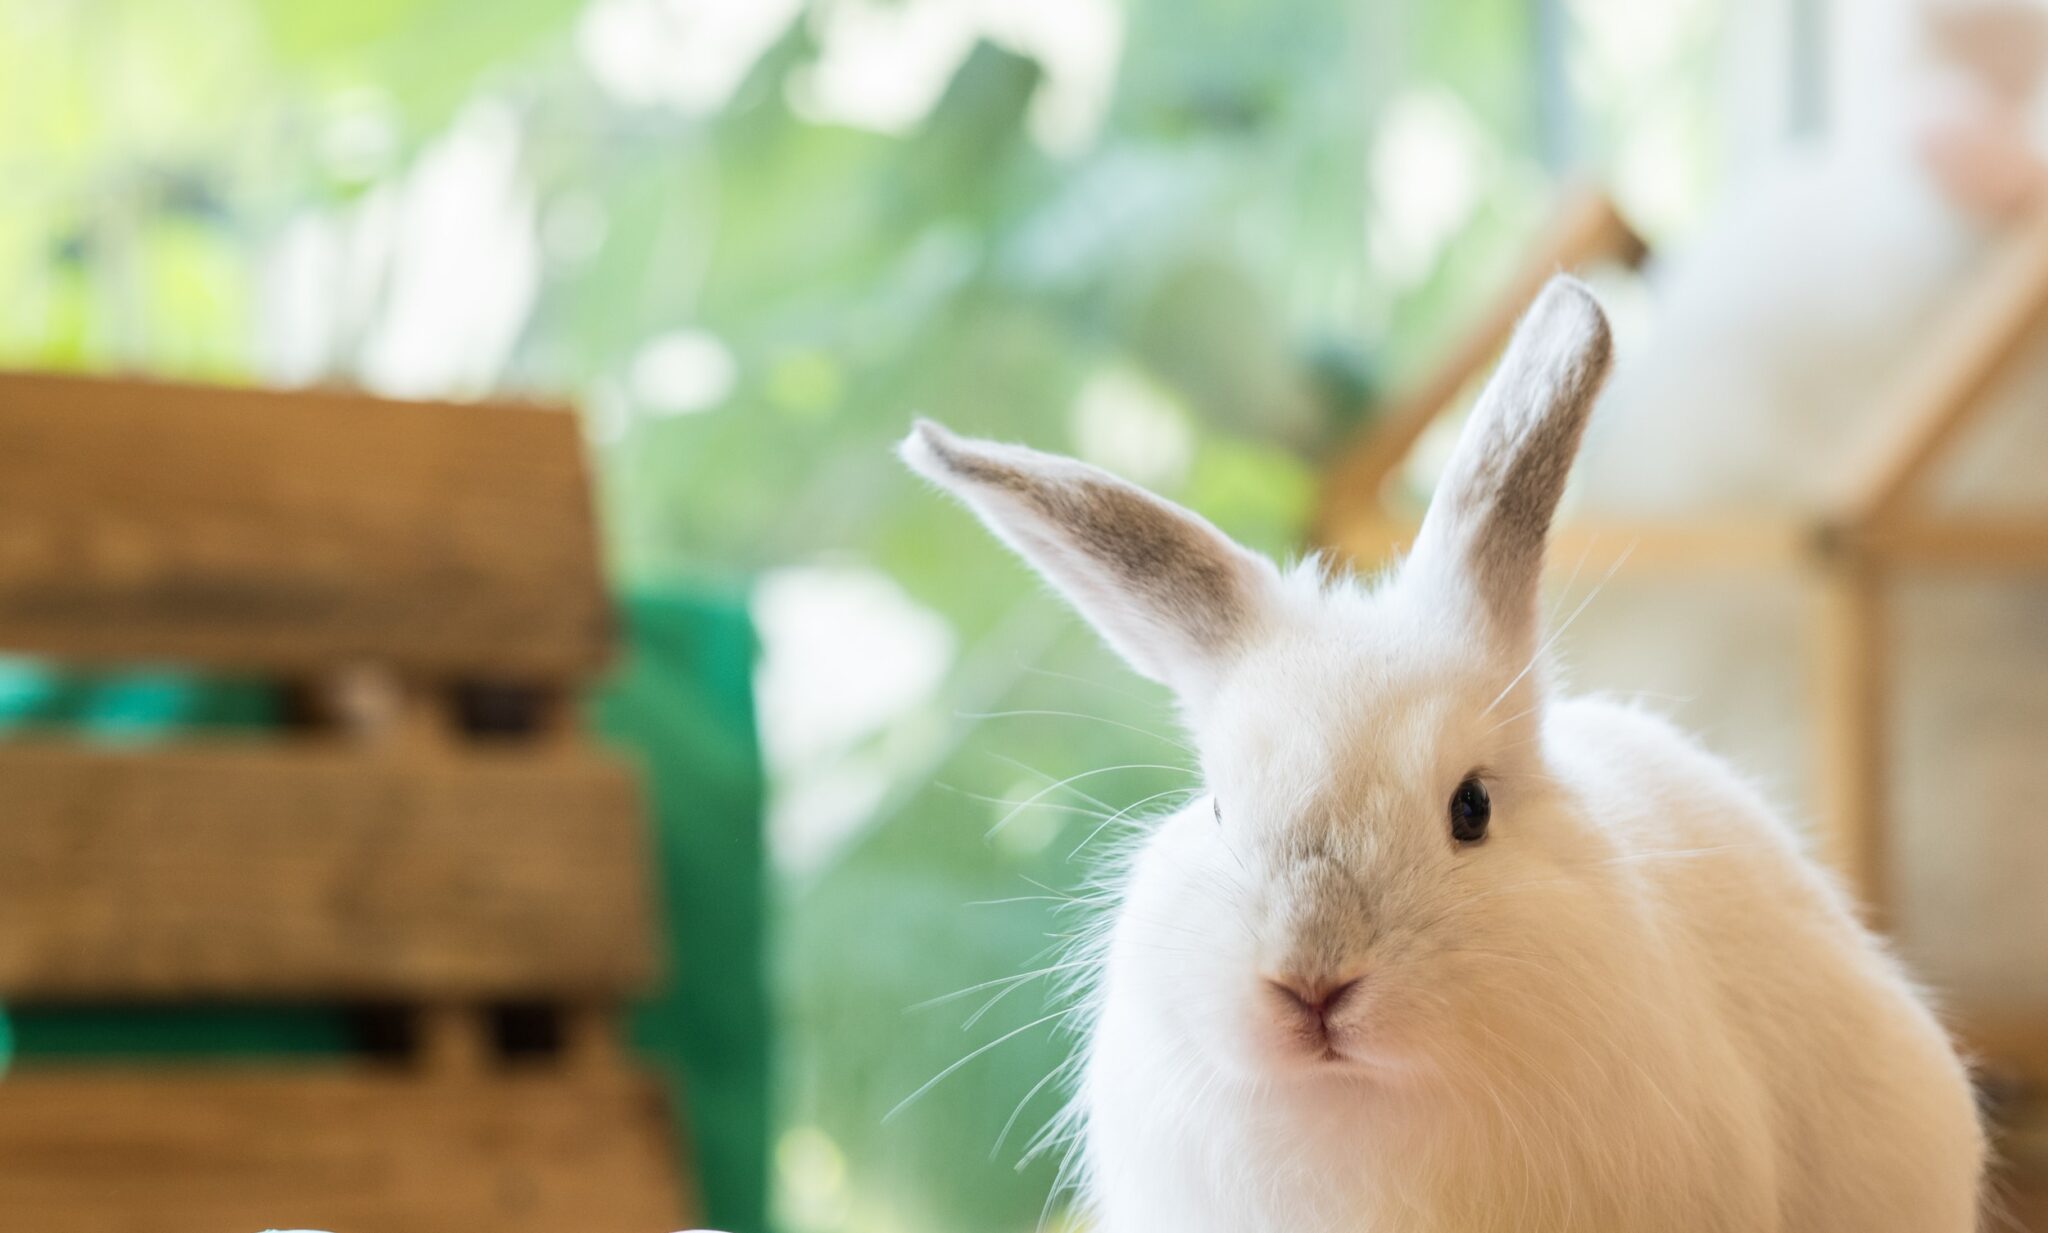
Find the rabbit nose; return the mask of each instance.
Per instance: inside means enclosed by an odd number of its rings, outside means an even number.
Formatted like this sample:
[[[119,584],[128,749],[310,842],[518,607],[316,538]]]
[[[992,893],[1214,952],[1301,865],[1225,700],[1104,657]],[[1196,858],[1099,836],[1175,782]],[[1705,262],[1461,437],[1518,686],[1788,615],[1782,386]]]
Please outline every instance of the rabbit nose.
[[[1360,985],[1363,977],[1343,979],[1300,978],[1301,977],[1268,977],[1267,982],[1285,1000],[1318,1023],[1325,1022]]]

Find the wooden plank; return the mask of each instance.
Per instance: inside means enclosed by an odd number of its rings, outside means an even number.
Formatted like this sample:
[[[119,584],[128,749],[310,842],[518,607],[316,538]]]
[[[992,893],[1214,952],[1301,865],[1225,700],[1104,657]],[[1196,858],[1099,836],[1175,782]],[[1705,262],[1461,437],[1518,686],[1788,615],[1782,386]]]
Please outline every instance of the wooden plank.
[[[1401,464],[1426,429],[1502,350],[1518,319],[1553,275],[1611,258],[1633,266],[1643,260],[1648,249],[1604,193],[1588,186],[1568,191],[1554,219],[1473,326],[1458,338],[1447,355],[1412,389],[1393,400],[1327,470],[1314,534],[1318,543],[1330,544],[1343,537],[1348,524],[1369,519],[1380,506],[1382,482]]]
[[[475,999],[585,993],[600,1001],[641,987],[653,969],[652,922],[637,785],[623,766],[580,745],[391,751],[341,743],[225,743],[118,752],[36,742],[0,746],[0,998],[39,1000],[239,996]]]
[[[1967,428],[1986,403],[1985,395],[2033,330],[2048,314],[2048,204],[2024,221],[1983,263],[1981,271],[1941,319],[1933,335],[1916,349],[1917,361],[1894,387],[1895,394],[1873,411],[1872,420],[1886,427],[1840,502],[1843,522],[1863,529],[1898,517],[1906,508],[1920,480],[1950,444]]]
[[[1845,552],[1823,563],[1815,582],[1811,643],[1814,660],[1823,854],[1862,906],[1866,924],[1881,930],[1888,921],[1889,893],[1886,758],[1889,723],[1890,646],[1884,578],[1877,566],[1859,555]]]
[[[578,424],[566,411],[514,405],[400,403],[329,391],[276,392],[0,373],[0,648],[88,661],[169,660],[262,670],[307,670],[360,660],[383,661],[442,675],[553,678],[586,673],[602,662],[610,630]]]
[[[2048,516],[1970,516],[1912,516],[1875,528],[1864,537],[1870,552],[1891,564],[1926,569],[2021,575],[2048,573]]]
[[[2048,573],[2048,516],[1964,515],[1956,516],[1914,516],[1861,533],[1798,521],[1719,517],[1694,520],[1575,519],[1557,527],[1549,554],[1552,567],[1576,568],[1583,556],[1587,571],[1619,563],[1628,571],[1786,571],[1800,568],[1832,545],[1849,546],[1888,566],[1920,570],[2022,575]],[[1347,523],[1327,547],[1364,567],[1377,564],[1407,550],[1417,530],[1416,522],[1374,517]]]
[[[1633,573],[1678,572],[1697,570],[1748,571],[1789,571],[1810,558],[1817,530],[1793,521],[1732,521],[1720,522],[1572,520],[1558,527],[1547,555],[1550,568],[1597,579],[1611,569]],[[1364,519],[1346,524],[1330,547],[1363,568],[1375,566],[1407,550],[1417,530],[1416,523]]]
[[[570,1075],[512,1072],[486,1079],[429,1081],[372,1071],[286,1072],[227,1070],[213,1073],[19,1072],[0,1085],[0,1225],[40,1233],[218,1233],[276,1228],[417,1233],[662,1233],[688,1225],[659,1094],[643,1077],[585,1071]]]

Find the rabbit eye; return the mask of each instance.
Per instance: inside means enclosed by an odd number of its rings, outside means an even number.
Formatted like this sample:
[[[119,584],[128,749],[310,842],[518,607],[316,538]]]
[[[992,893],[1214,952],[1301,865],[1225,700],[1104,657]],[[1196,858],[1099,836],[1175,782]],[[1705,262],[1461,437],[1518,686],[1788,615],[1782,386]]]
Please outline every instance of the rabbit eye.
[[[1451,798],[1448,811],[1452,837],[1461,844],[1477,843],[1485,837],[1491,813],[1490,798],[1484,785],[1474,773],[1466,777],[1460,784]]]

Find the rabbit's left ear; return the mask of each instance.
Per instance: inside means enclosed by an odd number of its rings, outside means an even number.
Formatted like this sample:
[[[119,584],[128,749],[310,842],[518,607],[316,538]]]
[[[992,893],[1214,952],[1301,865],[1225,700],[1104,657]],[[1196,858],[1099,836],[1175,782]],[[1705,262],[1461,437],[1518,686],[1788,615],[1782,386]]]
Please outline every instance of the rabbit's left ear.
[[[1611,337],[1606,317],[1591,292],[1575,280],[1563,276],[1552,280],[1521,321],[1498,367],[1474,407],[1424,519],[1406,571],[1451,583],[1452,592],[1477,608],[1479,619],[1509,655],[1532,653],[1538,630],[1538,602],[1548,532],[1590,413],[1611,364]]]
[[[1279,577],[1273,563],[1242,548],[1201,517],[1090,465],[1026,448],[958,437],[930,421],[919,421],[899,449],[907,464],[958,498],[1061,593],[1135,669],[1173,689],[1189,702],[1199,702],[1269,616]]]

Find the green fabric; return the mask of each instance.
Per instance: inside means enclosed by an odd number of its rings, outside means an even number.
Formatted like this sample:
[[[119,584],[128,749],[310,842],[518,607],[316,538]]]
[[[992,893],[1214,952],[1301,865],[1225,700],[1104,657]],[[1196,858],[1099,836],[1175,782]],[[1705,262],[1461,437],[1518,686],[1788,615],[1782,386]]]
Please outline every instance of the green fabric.
[[[596,691],[592,713],[602,738],[641,765],[647,791],[654,869],[665,907],[666,976],[657,995],[631,1016],[634,1047],[675,1088],[688,1169],[702,1184],[709,1224],[737,1233],[765,1233],[768,1154],[768,1009],[764,969],[765,871],[761,823],[763,787],[752,712],[753,632],[740,602],[677,591],[628,595],[620,601],[624,635],[620,661]],[[36,1007],[0,1014],[0,1062],[9,1057],[246,1058],[341,1054],[351,1047],[348,1016],[328,1006]],[[276,691],[258,683],[209,680],[176,671],[65,675],[29,661],[0,659],[0,736],[33,728],[85,731],[112,741],[149,740],[196,728],[260,728],[275,725],[281,712]]]
[[[594,713],[601,734],[641,762],[655,841],[656,873],[667,910],[668,978],[658,996],[635,1014],[630,1028],[636,1047],[669,1077],[695,1143],[709,1224],[736,1233],[765,1233],[767,1220],[769,1014],[765,970],[765,864],[761,817],[764,791],[752,707],[753,631],[743,608],[687,595],[647,593],[627,597],[621,604],[626,652],[597,695]]]
[[[253,681],[223,680],[168,668],[119,672],[60,672],[29,659],[0,657],[0,735],[34,728],[81,729],[106,740],[145,740],[195,728],[262,728],[275,725],[281,710],[277,690]]]
[[[146,1008],[107,1006],[25,1008],[12,1013],[14,1046],[18,1056],[72,1060],[81,1058],[144,1059],[196,1058],[258,1061],[277,1057],[334,1055],[351,1049],[351,1035],[345,1014],[319,1006],[222,1006],[202,1005]]]

